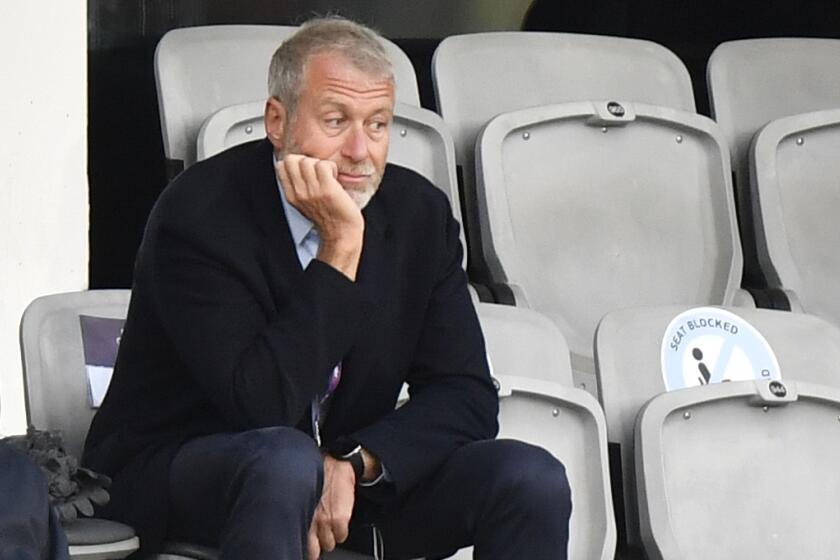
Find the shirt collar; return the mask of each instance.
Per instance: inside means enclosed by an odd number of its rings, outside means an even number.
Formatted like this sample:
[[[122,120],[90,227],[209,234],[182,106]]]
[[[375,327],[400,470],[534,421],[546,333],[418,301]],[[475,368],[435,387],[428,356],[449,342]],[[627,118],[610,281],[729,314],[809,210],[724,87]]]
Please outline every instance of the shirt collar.
[[[314,224],[296,208],[288,202],[285,196],[283,188],[275,171],[275,177],[284,210],[295,245],[300,245],[309,232],[314,229]],[[274,168],[276,169],[277,163],[276,154],[272,154]]]

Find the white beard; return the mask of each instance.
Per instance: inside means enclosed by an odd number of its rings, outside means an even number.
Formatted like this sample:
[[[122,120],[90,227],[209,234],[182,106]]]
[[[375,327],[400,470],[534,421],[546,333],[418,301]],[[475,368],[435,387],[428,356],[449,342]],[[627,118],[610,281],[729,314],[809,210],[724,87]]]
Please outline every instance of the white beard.
[[[378,189],[378,181],[376,185],[368,185],[364,190],[346,189],[345,190],[354,202],[356,203],[360,210],[365,208],[372,198]]]

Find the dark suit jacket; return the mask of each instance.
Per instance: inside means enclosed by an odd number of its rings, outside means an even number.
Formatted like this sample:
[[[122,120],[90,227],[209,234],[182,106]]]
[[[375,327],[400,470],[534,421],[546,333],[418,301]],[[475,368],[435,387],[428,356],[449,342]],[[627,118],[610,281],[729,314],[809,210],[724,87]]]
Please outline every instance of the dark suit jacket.
[[[350,435],[379,457],[388,470],[397,497],[431,474],[454,449],[470,441],[491,438],[497,433],[498,400],[486,365],[484,345],[462,267],[458,228],[444,195],[419,175],[389,164],[379,190],[365,209],[364,245],[356,283],[317,259],[302,271],[277,190],[268,141],[239,146],[190,168],[167,187],[152,210],[137,258],[131,302],[110,390],[92,424],[86,444],[84,463],[115,478],[108,514],[138,527],[147,547],[158,544],[166,532],[169,465],[180,443],[199,435],[274,426],[295,426],[308,431],[311,398],[323,391],[333,366],[342,360],[342,378],[321,435],[326,443],[341,435]],[[410,402],[394,410],[403,381],[410,383]]]

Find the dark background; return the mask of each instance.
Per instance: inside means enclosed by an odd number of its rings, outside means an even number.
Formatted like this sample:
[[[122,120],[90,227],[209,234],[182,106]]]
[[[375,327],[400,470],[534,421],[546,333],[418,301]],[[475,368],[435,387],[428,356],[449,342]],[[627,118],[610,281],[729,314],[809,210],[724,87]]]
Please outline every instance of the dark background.
[[[90,288],[131,287],[133,260],[152,204],[167,184],[153,71],[153,51],[161,36],[170,29],[198,25],[235,23],[298,24],[314,13],[338,13],[373,25],[403,48],[412,59],[420,85],[422,106],[435,109],[430,74],[431,57],[439,41],[447,35],[493,29],[497,11],[523,12],[522,21],[508,29],[578,32],[642,38],[656,41],[672,49],[687,65],[694,85],[698,111],[708,115],[704,65],[715,46],[723,41],[741,38],[783,36],[840,37],[840,0],[693,1],[677,0],[536,1],[528,8],[526,0],[519,3],[489,0],[427,0],[423,2],[377,0],[311,1],[244,0],[237,2],[212,2],[205,0],[88,0],[89,131],[88,136],[90,203]]]

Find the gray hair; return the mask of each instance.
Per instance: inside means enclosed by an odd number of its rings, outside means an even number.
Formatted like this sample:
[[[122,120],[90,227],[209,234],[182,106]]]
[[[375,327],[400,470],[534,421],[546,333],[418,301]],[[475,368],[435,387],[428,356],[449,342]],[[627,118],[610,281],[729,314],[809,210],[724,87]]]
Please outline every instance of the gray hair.
[[[393,80],[393,68],[377,33],[369,28],[345,18],[332,16],[309,20],[300,27],[298,31],[279,46],[272,57],[269,69],[268,82],[268,91],[270,96],[275,97],[283,104],[290,116],[294,113],[302,86],[307,62],[311,56],[324,52],[332,52],[339,53],[358,69],[373,76]]]

